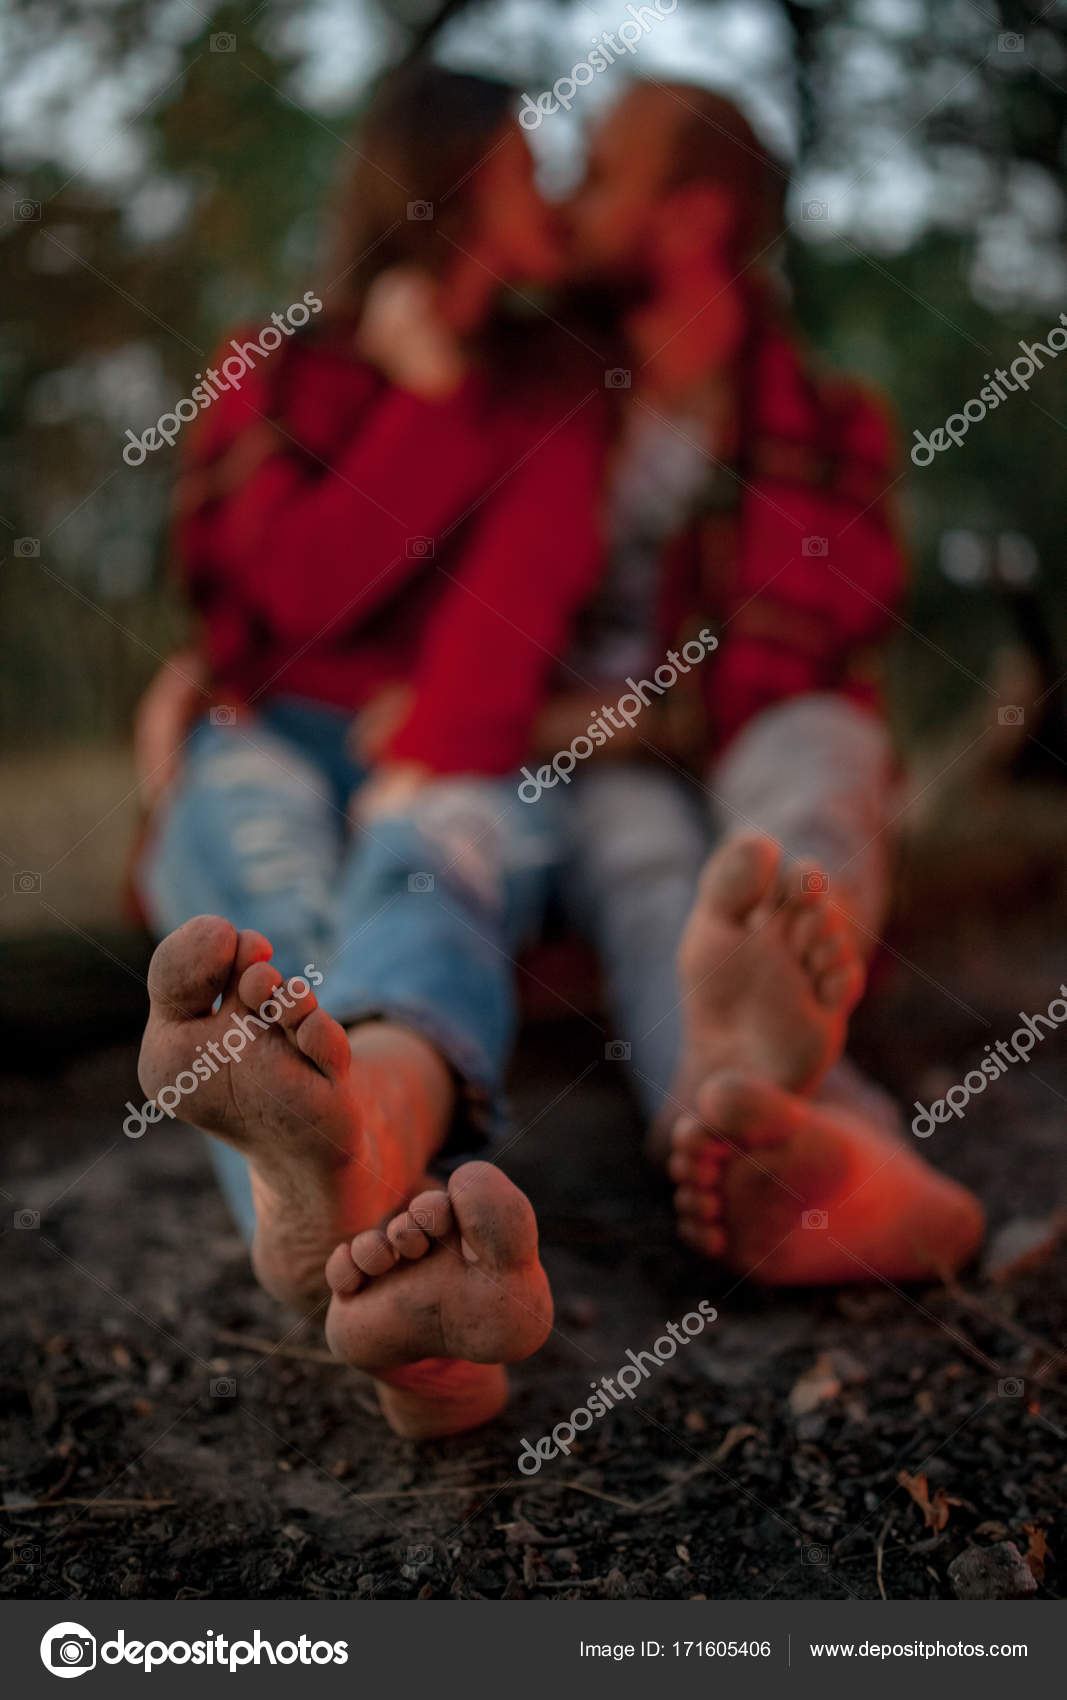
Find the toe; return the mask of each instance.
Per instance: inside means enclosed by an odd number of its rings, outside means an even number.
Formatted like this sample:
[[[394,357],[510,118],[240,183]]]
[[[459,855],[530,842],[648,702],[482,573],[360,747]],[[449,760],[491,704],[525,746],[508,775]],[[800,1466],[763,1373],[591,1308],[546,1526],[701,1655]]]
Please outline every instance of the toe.
[[[238,996],[250,1011],[258,1011],[265,1002],[270,999],[276,987],[282,983],[282,977],[276,966],[270,961],[257,961],[245,970],[238,983]]]
[[[455,1227],[451,1200],[447,1192],[438,1190],[427,1190],[415,1196],[409,1204],[407,1214],[429,1239],[438,1239],[449,1233]]]
[[[709,1257],[722,1257],[726,1251],[727,1239],[724,1229],[713,1226],[705,1226],[689,1221],[683,1221],[679,1227],[679,1237],[695,1251]]]
[[[165,938],[153,954],[148,973],[148,991],[158,1013],[166,1019],[180,1019],[206,1015],[227,986],[233,970],[238,936],[232,924],[217,916],[198,916]]]
[[[828,874],[815,863],[803,860],[791,864],[781,872],[780,895],[784,903],[806,905],[826,899],[830,890],[830,879]]]
[[[255,963],[269,961],[273,954],[273,948],[269,940],[263,935],[251,929],[243,929],[238,933],[233,972],[238,976]]]
[[[343,1028],[323,1009],[317,1008],[302,1021],[295,1031],[296,1045],[329,1080],[337,1082],[346,1079],[351,1065],[351,1054],[347,1036]]]
[[[358,1291],[364,1283],[365,1277],[361,1270],[353,1263],[349,1242],[343,1242],[335,1248],[326,1264],[325,1277],[328,1285],[335,1294],[352,1294]]]
[[[697,1107],[707,1126],[711,1128],[731,1147],[748,1149],[759,1145],[779,1143],[790,1136],[794,1119],[793,1103],[785,1092],[763,1081],[740,1075],[722,1074],[706,1082],[698,1094]]]
[[[809,954],[826,936],[830,912],[825,900],[817,897],[806,901],[800,899],[790,900],[787,921],[786,940],[791,951],[801,960],[806,960]]]
[[[272,1009],[268,1013],[278,1026],[293,1033],[307,1017],[318,1007],[316,998],[307,981],[296,975],[286,983],[275,965],[265,961],[258,961],[243,974],[238,985],[238,994],[249,1009],[262,1014],[263,1005],[272,1001]],[[295,986],[304,988],[299,997],[290,989]]]
[[[743,921],[767,896],[774,884],[781,856],[780,848],[774,841],[761,835],[746,835],[730,842],[712,856],[702,875],[698,901],[714,909],[722,916],[736,923]]]
[[[448,1190],[455,1219],[472,1261],[491,1269],[502,1270],[520,1266],[536,1259],[538,1239],[534,1212],[526,1197],[500,1170],[485,1162],[470,1162],[459,1167],[450,1178]]]
[[[708,1223],[715,1222],[721,1217],[723,1208],[721,1198],[716,1191],[707,1190],[690,1187],[680,1187],[675,1194],[674,1200],[676,1211],[679,1217],[700,1223]]]
[[[350,1243],[350,1255],[355,1266],[367,1276],[376,1277],[388,1273],[397,1263],[397,1253],[384,1232],[378,1229],[371,1229],[356,1235]]]
[[[862,965],[856,959],[846,960],[842,965],[835,968],[819,980],[816,990],[820,1001],[825,1007],[851,1009],[858,1001],[864,989],[866,978]]]
[[[404,1212],[389,1223],[386,1230],[388,1240],[400,1257],[407,1259],[417,1259],[424,1255],[429,1248],[430,1242],[426,1234],[408,1212]]]

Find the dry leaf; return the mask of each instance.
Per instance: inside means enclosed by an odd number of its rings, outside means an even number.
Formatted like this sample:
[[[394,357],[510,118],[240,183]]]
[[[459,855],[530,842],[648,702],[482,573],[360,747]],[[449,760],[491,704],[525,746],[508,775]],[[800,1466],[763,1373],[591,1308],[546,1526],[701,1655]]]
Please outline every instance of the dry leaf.
[[[841,1391],[842,1385],[829,1354],[823,1352],[813,1365],[801,1375],[793,1387],[789,1397],[790,1408],[794,1416],[803,1416],[811,1413],[821,1404],[837,1397]]]
[[[676,1544],[675,1550],[678,1557],[684,1565],[689,1565],[691,1561],[689,1550],[685,1544],[680,1542]]]
[[[1026,1523],[1024,1530],[1029,1538],[1028,1550],[1024,1556],[1024,1560],[1036,1582],[1043,1582],[1045,1574],[1045,1559],[1050,1556],[1045,1532],[1042,1528]]]
[[[739,1444],[756,1435],[759,1431],[753,1426],[749,1424],[736,1424],[729,1428],[723,1440],[712,1455],[712,1463],[722,1463]]]
[[[962,1505],[962,1501],[947,1495],[943,1488],[938,1488],[931,1501],[926,1475],[912,1476],[902,1469],[898,1474],[897,1480],[923,1512],[926,1527],[940,1533],[946,1526],[950,1516],[950,1507]]]

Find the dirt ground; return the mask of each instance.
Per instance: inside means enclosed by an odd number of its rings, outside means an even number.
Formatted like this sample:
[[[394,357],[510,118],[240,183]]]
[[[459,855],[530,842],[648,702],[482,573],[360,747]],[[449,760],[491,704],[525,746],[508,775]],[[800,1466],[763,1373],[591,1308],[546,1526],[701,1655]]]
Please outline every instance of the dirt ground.
[[[216,1189],[199,1135],[173,1127],[131,1143],[119,1129],[126,1097],[139,1101],[134,1070],[144,956],[127,936],[68,941],[12,940],[0,1003],[4,1041],[2,1448],[3,1593],[44,1598],[878,1598],[954,1597],[950,1566],[960,1554],[1014,1543],[1041,1597],[1062,1597],[1067,1576],[1067,1245],[1051,1231],[1067,1200],[1064,1147],[1067,1060],[1056,1037],[930,1140],[928,1154],[982,1194],[991,1214],[994,1248],[960,1285],[771,1293],[705,1267],[676,1244],[665,1188],[646,1170],[620,1064],[604,1061],[603,1033],[585,1021],[540,1023],[526,1033],[514,1086],[520,1138],[503,1164],[536,1203],[559,1315],[546,1349],[514,1373],[514,1402],[504,1418],[472,1437],[419,1449],[386,1433],[362,1381],[327,1360],[314,1324],[297,1327],[257,1290]],[[942,1092],[1026,1011],[1044,1009],[1064,976],[1062,921],[1044,913],[1010,926],[997,903],[933,948],[921,928],[895,934],[861,1024],[859,1054],[905,1101]],[[567,1417],[589,1388],[706,1297],[720,1320],[667,1364],[634,1403],[611,1413],[532,1480],[517,1473],[517,1448]]]

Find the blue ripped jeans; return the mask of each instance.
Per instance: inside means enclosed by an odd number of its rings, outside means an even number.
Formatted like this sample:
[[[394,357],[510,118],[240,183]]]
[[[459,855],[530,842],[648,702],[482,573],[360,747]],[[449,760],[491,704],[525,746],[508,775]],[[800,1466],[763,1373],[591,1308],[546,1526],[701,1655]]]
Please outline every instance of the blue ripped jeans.
[[[558,811],[549,797],[533,809],[518,800],[515,780],[440,779],[408,809],[352,828],[346,806],[368,776],[345,751],[350,716],[294,699],[276,699],[252,720],[198,724],[186,748],[182,775],[161,816],[142,863],[140,886],[152,928],[161,936],[201,913],[215,913],[269,937],[278,969],[286,979],[311,964],[324,975],[319,1002],[344,1025],[383,1016],[413,1028],[434,1044],[456,1074],[461,1100],[446,1156],[476,1150],[502,1123],[501,1087],[517,1028],[514,955],[538,929],[559,861]],[[250,1234],[253,1220],[247,1165],[230,1147],[211,1141],[213,1157],[238,1223]]]

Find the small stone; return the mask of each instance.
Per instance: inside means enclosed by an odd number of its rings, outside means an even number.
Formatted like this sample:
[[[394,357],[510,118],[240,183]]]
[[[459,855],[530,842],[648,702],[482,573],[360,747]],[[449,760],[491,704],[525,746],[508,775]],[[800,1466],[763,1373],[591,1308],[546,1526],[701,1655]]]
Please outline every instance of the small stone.
[[[544,1544],[546,1537],[531,1523],[523,1518],[518,1520],[497,1526],[499,1532],[504,1534],[508,1542],[521,1546],[536,1546]]]
[[[1037,1584],[1014,1542],[1004,1541],[985,1548],[969,1547],[950,1564],[948,1572],[956,1597],[962,1600],[1007,1600],[1027,1597],[1037,1592]]]
[[[600,1308],[595,1299],[586,1295],[573,1295],[564,1301],[562,1308],[562,1319],[571,1326],[584,1329],[591,1328],[599,1318]]]

